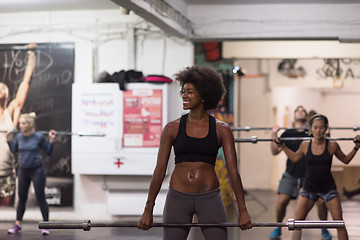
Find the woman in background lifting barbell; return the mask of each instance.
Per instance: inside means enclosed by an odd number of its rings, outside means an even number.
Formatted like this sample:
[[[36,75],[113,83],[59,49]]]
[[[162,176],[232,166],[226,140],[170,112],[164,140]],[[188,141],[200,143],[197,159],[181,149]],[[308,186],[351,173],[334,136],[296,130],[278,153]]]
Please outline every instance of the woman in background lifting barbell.
[[[16,135],[15,141],[8,140],[10,150],[14,153],[19,152],[18,189],[18,193],[19,199],[16,211],[16,221],[14,225],[11,229],[7,229],[9,234],[13,234],[21,232],[21,222],[24,216],[30,183],[32,182],[34,187],[35,193],[42,215],[44,221],[49,221],[49,208],[45,196],[46,174],[40,150],[42,150],[49,156],[52,152],[54,139],[56,134],[56,130],[50,130],[48,134],[49,138],[48,141],[42,133],[36,132],[35,127],[35,113],[29,113],[27,114],[21,114],[19,121],[19,127],[21,132]],[[49,235],[50,231],[46,229],[42,229],[42,235]]]
[[[302,142],[299,149],[295,152],[292,151],[288,148],[275,136],[274,141],[280,145],[290,160],[295,162],[305,157],[306,168],[305,181],[304,186],[295,211],[295,220],[301,220],[305,219],[307,215],[319,198],[323,199],[334,220],[341,220],[343,219],[341,206],[339,197],[334,179],[331,173],[332,158],[334,154],[343,163],[348,164],[352,160],[360,146],[360,135],[356,135],[354,139],[355,145],[353,149],[346,156],[343,152],[337,142],[326,139],[325,135],[329,124],[326,116],[319,114],[312,117],[309,123],[309,134],[313,134],[313,139]],[[348,240],[348,234],[346,228],[337,228],[338,240]],[[301,239],[301,230],[295,230],[292,236],[292,239]]]

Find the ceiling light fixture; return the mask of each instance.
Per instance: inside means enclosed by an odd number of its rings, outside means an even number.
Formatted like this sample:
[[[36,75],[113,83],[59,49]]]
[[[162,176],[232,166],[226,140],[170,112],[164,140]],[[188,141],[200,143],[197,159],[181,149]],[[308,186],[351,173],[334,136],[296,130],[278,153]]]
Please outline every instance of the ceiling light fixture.
[[[238,75],[240,77],[244,76],[245,74],[246,76],[246,70],[243,69],[239,66],[234,66],[233,71],[233,73]]]

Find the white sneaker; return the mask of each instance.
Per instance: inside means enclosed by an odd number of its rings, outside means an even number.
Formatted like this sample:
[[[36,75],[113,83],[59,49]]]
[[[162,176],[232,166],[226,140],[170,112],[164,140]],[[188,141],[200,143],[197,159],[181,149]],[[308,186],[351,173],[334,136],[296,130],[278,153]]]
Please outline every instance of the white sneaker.
[[[51,232],[47,229],[42,229],[41,233],[42,231],[42,235],[49,235],[50,233]]]
[[[16,224],[14,224],[14,226],[10,229],[8,229],[8,233],[10,234],[14,234],[22,232],[21,231],[21,226]]]

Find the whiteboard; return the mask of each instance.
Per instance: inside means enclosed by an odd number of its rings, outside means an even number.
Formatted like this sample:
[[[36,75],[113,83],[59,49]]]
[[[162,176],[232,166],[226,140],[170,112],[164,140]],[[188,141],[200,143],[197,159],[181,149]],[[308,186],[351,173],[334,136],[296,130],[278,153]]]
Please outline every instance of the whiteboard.
[[[105,134],[106,137],[100,137],[74,136],[72,139],[72,153],[104,153],[115,152],[121,136],[121,130],[119,126],[119,121],[121,109],[120,98],[121,100],[122,93],[115,84],[90,84],[86,85],[82,84],[73,84],[72,93],[72,131],[76,133],[87,134]]]
[[[152,175],[155,166],[159,142],[162,129],[168,120],[168,84],[134,83],[126,85],[127,91],[120,91],[118,83],[94,83],[92,84],[73,84],[72,93],[72,131],[76,133],[87,134],[104,134],[104,137],[85,136],[75,135],[72,136],[72,174],[111,175]]]

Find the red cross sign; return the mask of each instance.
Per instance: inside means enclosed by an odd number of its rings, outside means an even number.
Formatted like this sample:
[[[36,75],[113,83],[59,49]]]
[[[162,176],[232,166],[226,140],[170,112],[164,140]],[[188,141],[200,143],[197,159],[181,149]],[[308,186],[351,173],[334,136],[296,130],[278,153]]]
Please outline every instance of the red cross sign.
[[[125,164],[119,159],[121,158],[117,158],[117,161],[113,163],[116,165],[117,165],[118,168],[120,168],[120,165]]]

